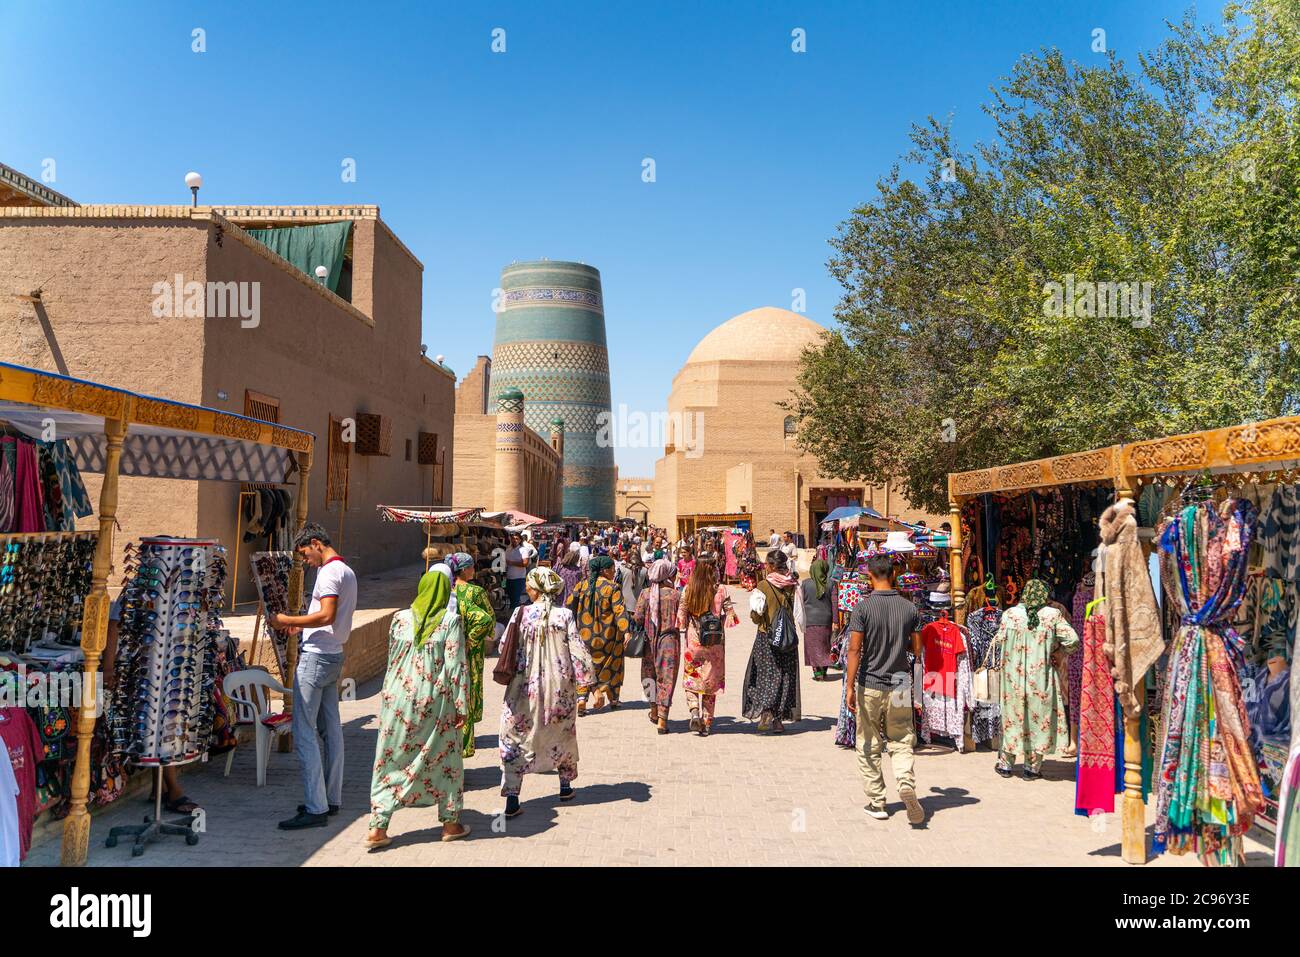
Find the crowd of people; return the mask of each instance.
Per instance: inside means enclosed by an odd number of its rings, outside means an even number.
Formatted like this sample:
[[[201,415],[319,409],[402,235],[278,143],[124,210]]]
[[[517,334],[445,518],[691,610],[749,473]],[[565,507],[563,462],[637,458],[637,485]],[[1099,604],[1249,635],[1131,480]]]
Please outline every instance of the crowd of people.
[[[709,737],[726,683],[726,630],[740,623],[740,612],[726,581],[727,547],[747,595],[747,612],[757,629],[741,687],[740,713],[762,734],[780,735],[801,718],[800,648],[815,680],[826,680],[828,668],[845,668],[846,706],[856,711],[858,747],[869,816],[885,817],[881,753],[888,749],[909,822],[920,823],[925,815],[915,797],[911,706],[896,699],[899,664],[916,643],[917,619],[903,614],[905,598],[891,603],[892,565],[871,566],[875,592],[854,612],[846,661],[830,655],[832,611],[826,561],[815,559],[801,581],[794,537],[774,535],[761,562],[751,533],[725,539],[710,533],[671,543],[664,529],[628,524],[579,527],[544,535],[514,534],[503,558],[510,609],[503,631],[484,589],[475,583],[475,561],[468,553],[450,553],[422,575],[412,605],[394,615],[380,708],[366,848],[377,851],[392,844],[387,832],[393,813],[401,807],[437,806],[445,842],[462,839],[471,832],[461,821],[465,758],[474,754],[475,725],[482,720],[487,650],[499,631],[493,680],[504,687],[499,733],[501,788],[507,818],[518,814],[525,775],[557,773],[560,801],[572,799],[578,771],[578,718],[621,707],[626,657],[637,657],[650,722],[665,736],[680,676],[692,734]],[[302,633],[294,692],[295,743],[306,799],[296,816],[280,823],[286,829],[324,826],[342,803],[343,742],[337,704],[344,649],[357,600],[356,579],[319,524],[301,530],[294,545],[306,564],[319,570],[307,615],[277,617],[272,626]]]

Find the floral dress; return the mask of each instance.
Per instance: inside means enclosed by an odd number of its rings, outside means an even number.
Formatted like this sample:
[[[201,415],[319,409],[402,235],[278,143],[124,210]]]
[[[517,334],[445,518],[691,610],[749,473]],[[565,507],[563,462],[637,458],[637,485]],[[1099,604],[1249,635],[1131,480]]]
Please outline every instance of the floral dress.
[[[455,725],[457,717],[468,713],[468,676],[460,615],[447,613],[438,628],[417,648],[414,642],[413,612],[406,608],[395,615],[391,624],[388,667],[380,697],[379,731],[371,788],[370,829],[386,829],[396,808],[437,805],[441,822],[457,821],[462,806],[463,790],[462,732]]]
[[[1078,635],[1057,609],[1047,606],[1038,611],[1038,628],[1030,629],[1026,607],[1017,604],[1003,613],[996,640],[1001,643],[1002,662],[1001,691],[1002,742],[1001,755],[1004,765],[1017,754],[1038,757],[1068,742],[1065,708],[1066,689],[1061,688],[1058,671],[1051,658],[1058,649],[1070,654],[1080,643]]]
[[[725,640],[715,645],[706,646],[699,643],[698,619],[688,615],[684,605],[678,608],[677,624],[685,639],[683,674],[683,685],[692,717],[699,716],[710,722],[714,719],[716,696],[725,691]],[[713,613],[723,619],[725,628],[733,611],[733,604],[726,586],[719,585],[714,597]]]
[[[678,622],[681,594],[671,584],[659,587],[658,629],[649,613],[649,603],[655,590],[653,586],[645,588],[638,597],[634,618],[646,631],[646,650],[642,658],[641,669],[642,686],[646,700],[654,703],[661,717],[666,718],[672,702],[676,685],[681,646],[680,628]]]
[[[578,751],[576,731],[576,712],[579,688],[591,682],[592,662],[570,611],[541,602],[526,606],[520,612],[517,671],[506,688],[500,726],[500,754],[503,795],[519,795],[524,774],[558,772],[562,781],[573,781],[578,775]]]
[[[592,668],[590,680],[578,686],[579,699],[585,702],[592,692],[607,693],[612,702],[619,702],[624,676],[624,640],[630,624],[621,589],[612,581],[598,576],[593,587],[591,579],[582,580],[567,598],[566,607],[574,614],[580,635],[589,652]]]
[[[455,589],[456,606],[461,616],[465,639],[467,664],[469,672],[469,710],[464,729],[462,755],[469,758],[475,754],[475,724],[483,719],[483,678],[485,655],[485,638],[494,632],[496,620],[495,613],[485,590],[479,585],[466,582],[458,582]]]

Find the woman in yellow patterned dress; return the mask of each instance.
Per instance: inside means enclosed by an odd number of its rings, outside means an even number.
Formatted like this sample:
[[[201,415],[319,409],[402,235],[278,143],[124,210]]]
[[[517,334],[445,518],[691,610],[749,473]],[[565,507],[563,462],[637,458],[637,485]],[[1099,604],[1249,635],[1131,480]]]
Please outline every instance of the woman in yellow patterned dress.
[[[475,753],[475,724],[483,719],[483,679],[486,637],[494,632],[496,617],[486,591],[474,581],[476,572],[474,558],[467,553],[458,551],[447,559],[446,563],[451,569],[456,582],[454,592],[458,611],[462,620],[469,680],[469,711],[464,729],[462,757],[472,757]]]
[[[566,601],[566,606],[575,616],[579,633],[591,656],[593,671],[591,683],[578,687],[578,715],[584,715],[589,707],[598,708],[608,701],[611,709],[617,708],[624,676],[624,642],[630,623],[620,588],[616,585],[613,559],[600,554],[591,558],[588,564],[589,577],[578,583]]]

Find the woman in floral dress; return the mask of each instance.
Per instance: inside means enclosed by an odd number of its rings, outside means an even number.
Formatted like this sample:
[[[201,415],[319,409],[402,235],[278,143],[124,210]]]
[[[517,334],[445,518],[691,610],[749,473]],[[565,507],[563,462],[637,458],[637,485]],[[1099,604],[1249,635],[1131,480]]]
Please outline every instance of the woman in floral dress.
[[[494,633],[496,621],[495,612],[486,591],[475,582],[476,569],[474,558],[467,553],[458,552],[446,559],[455,579],[455,603],[462,620],[462,628],[465,639],[467,665],[469,670],[469,710],[464,729],[462,757],[472,757],[475,753],[475,726],[483,717],[483,678],[486,638]]]
[[[798,579],[788,571],[788,557],[778,549],[770,549],[766,559],[766,577],[750,595],[751,619],[758,627],[747,668],[742,691],[742,714],[748,719],[757,721],[757,730],[761,733],[783,733],[785,721],[799,721],[801,716],[798,645],[788,652],[776,654],[768,638],[778,611],[783,608],[792,615]]]
[[[578,775],[578,750],[576,732],[578,688],[591,682],[592,662],[570,611],[553,603],[563,589],[563,581],[550,568],[540,567],[529,573],[525,586],[532,603],[517,611],[519,634],[516,673],[506,688],[500,726],[500,756],[502,771],[502,795],[507,797],[506,816],[513,816],[521,812],[519,798],[524,774],[559,772],[561,800],[570,800],[575,793],[570,784]]]
[[[684,675],[683,684],[691,717],[690,728],[701,736],[708,736],[715,716],[716,696],[725,690],[725,639],[709,646],[702,644],[699,623],[700,615],[711,613],[723,620],[725,626],[734,626],[740,622],[726,586],[719,583],[717,567],[714,563],[701,560],[696,566],[691,585],[685,593],[678,610],[677,625],[684,638]]]
[[[1035,578],[1025,585],[1021,603],[1008,609],[1002,616],[996,638],[1002,654],[1001,696],[1002,741],[995,769],[1000,776],[1010,777],[1017,754],[1025,755],[1025,779],[1041,778],[1041,765],[1045,753],[1069,742],[1065,703],[1066,690],[1061,685],[1056,664],[1061,654],[1070,654],[1079,644],[1079,637],[1057,608],[1047,606],[1047,586]]]
[[[608,700],[611,709],[618,708],[624,676],[624,640],[630,624],[621,590],[614,580],[614,562],[608,556],[598,555],[588,561],[589,577],[580,582],[564,603],[575,617],[579,633],[588,649],[593,669],[590,681],[578,687],[578,713],[583,716],[588,708],[599,708]]]
[[[468,709],[468,678],[460,617],[451,599],[451,572],[447,565],[438,564],[421,578],[415,603],[395,615],[391,624],[388,667],[380,697],[380,726],[372,777],[370,831],[364,846],[374,851],[392,844],[386,830],[397,807],[438,806],[445,842],[465,837],[471,829],[459,823],[463,792],[462,732]]]
[[[651,703],[649,715],[651,722],[656,724],[660,734],[668,733],[667,719],[676,685],[681,643],[678,621],[678,612],[681,595],[673,585],[675,566],[665,558],[654,562],[649,574],[649,585],[639,594],[633,619],[646,631],[646,649],[642,658],[641,673],[644,695]]]

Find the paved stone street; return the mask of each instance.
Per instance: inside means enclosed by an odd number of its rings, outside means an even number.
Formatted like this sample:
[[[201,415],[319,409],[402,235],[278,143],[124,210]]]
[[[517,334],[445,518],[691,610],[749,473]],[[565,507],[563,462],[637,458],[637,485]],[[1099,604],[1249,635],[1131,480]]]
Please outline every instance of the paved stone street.
[[[670,736],[656,735],[640,694],[639,661],[631,661],[621,710],[594,714],[579,721],[581,760],[577,799],[560,805],[554,775],[525,779],[524,814],[508,821],[496,814],[501,807],[496,746],[502,688],[488,681],[485,721],[479,725],[478,754],[467,762],[464,821],[475,831],[467,841],[441,845],[435,809],[400,810],[393,819],[394,845],[378,853],[364,851],[370,767],[374,747],[379,681],[363,685],[357,701],[342,704],[348,751],[345,808],[327,827],[289,834],[274,827],[302,800],[294,755],[273,754],[266,788],[255,788],[252,746],[237,752],[230,778],[222,778],[223,758],[184,778],[187,793],[207,809],[207,832],[197,847],[169,837],[134,860],[127,846],[103,847],[110,825],[138,822],[148,805],[129,798],[94,819],[90,865],[573,865],[596,864],[708,865],[1123,865],[1119,855],[1119,821],[1115,815],[1092,821],[1073,815],[1073,762],[1047,760],[1044,781],[1004,780],[993,774],[993,753],[956,754],[934,747],[917,756],[918,791],[930,817],[924,828],[910,828],[891,784],[888,822],[866,818],[856,757],[831,742],[840,683],[813,683],[810,670],[802,670],[805,718],[782,736],[760,736],[738,714],[742,679],[755,628],[746,620],[728,632],[728,691],[720,698],[715,733],[705,740],[687,732],[684,698],[679,687]],[[28,866],[58,864],[57,837],[33,849]],[[1251,863],[1265,863],[1272,838],[1255,830],[1247,844]],[[1194,858],[1165,857],[1148,866],[1197,865]]]

